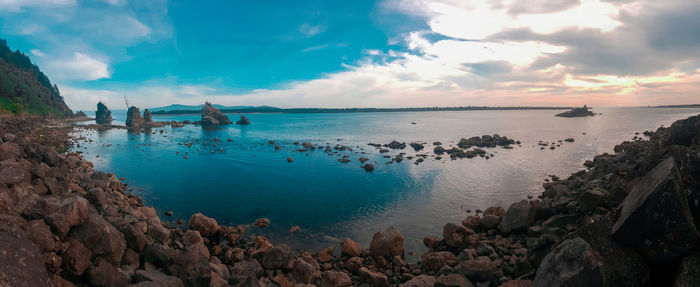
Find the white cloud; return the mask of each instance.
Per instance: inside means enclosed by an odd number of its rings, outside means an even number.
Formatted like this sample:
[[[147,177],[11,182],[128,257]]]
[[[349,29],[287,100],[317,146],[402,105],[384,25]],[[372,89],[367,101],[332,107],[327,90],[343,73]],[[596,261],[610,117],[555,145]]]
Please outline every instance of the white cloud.
[[[31,54],[36,56],[39,57],[43,57],[47,55],[40,50],[38,49],[31,49],[30,52]]]
[[[88,55],[76,51],[70,58],[53,59],[47,61],[45,67],[52,79],[63,80],[95,80],[109,78],[111,75],[107,64],[103,61],[94,58]]]
[[[326,26],[322,25],[311,25],[307,23],[303,23],[299,28],[299,31],[307,37],[312,37],[321,33],[325,31],[326,30]]]
[[[108,3],[109,5],[116,6],[123,6],[127,4],[127,0],[99,0],[97,1]]]
[[[0,0],[0,11],[17,12],[21,11],[25,7],[47,8],[60,7],[73,6],[76,4],[76,0]]]

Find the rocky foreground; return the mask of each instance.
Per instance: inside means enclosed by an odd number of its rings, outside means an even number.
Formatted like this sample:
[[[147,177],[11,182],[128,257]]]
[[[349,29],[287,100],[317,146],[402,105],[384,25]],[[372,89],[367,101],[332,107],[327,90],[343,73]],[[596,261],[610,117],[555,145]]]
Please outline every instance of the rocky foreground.
[[[0,117],[0,279],[0,286],[352,286],[700,286],[700,257],[696,224],[700,219],[700,115],[649,133],[649,139],[623,143],[615,147],[615,154],[602,154],[585,163],[589,170],[576,173],[565,179],[544,183],[544,193],[536,200],[516,202],[507,208],[491,207],[459,222],[444,225],[443,238],[427,237],[423,241],[429,249],[416,264],[404,262],[403,235],[392,227],[376,233],[366,250],[350,239],[316,252],[292,250],[285,244],[276,245],[261,236],[253,237],[243,227],[224,226],[200,213],[193,215],[187,225],[162,221],[153,208],[144,206],[139,197],[126,193],[127,187],[114,175],[94,171],[91,164],[76,153],[58,153],[66,149],[70,129],[63,124],[34,118]]]

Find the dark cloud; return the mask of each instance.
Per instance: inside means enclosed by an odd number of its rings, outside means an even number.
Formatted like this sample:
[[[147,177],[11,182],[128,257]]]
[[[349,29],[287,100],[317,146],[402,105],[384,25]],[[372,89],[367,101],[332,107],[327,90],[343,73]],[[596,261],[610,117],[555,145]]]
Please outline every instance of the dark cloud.
[[[520,41],[535,40],[568,47],[564,53],[543,56],[533,64],[533,68],[544,68],[560,63],[572,69],[574,73],[585,74],[611,74],[623,76],[647,75],[678,66],[689,61],[697,61],[700,49],[700,5],[681,4],[661,9],[649,9],[640,15],[634,16],[622,13],[619,20],[624,24],[611,32],[604,33],[596,29],[579,29],[573,28],[550,34],[537,34],[528,29],[511,30],[492,36],[492,40],[516,40]]]

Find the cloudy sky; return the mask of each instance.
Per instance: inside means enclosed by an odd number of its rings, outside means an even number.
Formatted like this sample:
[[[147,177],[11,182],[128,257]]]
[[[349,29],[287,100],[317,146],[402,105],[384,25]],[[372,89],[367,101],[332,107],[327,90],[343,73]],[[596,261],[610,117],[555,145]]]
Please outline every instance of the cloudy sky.
[[[199,104],[205,101],[228,105],[269,105],[283,107],[390,107],[488,105],[495,106],[562,105],[627,106],[642,105],[700,103],[700,0],[483,0],[288,1],[44,0],[0,0],[0,37],[7,39],[10,46],[25,51],[58,86],[71,108],[92,110],[99,99],[120,109],[125,95],[133,105],[156,107],[173,103]]]

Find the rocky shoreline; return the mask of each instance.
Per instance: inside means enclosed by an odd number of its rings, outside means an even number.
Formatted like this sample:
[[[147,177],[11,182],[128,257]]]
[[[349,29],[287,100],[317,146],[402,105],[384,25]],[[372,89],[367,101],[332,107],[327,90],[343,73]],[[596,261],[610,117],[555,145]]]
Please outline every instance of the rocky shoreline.
[[[416,264],[404,262],[403,236],[393,227],[377,232],[366,250],[350,239],[319,251],[292,250],[285,244],[276,245],[242,226],[225,226],[198,212],[187,221],[171,222],[158,216],[153,208],[144,206],[140,198],[127,192],[129,187],[115,175],[94,171],[91,164],[76,153],[66,153],[71,127],[69,123],[37,118],[0,117],[0,255],[0,286],[440,286],[700,286],[700,255],[696,225],[700,220],[700,115],[648,133],[649,139],[624,142],[615,147],[615,154],[599,155],[585,165],[590,169],[544,183],[544,192],[538,198],[514,203],[507,208],[490,207],[457,223],[449,223],[444,226],[442,238],[426,237],[423,241],[429,249]],[[480,146],[475,142],[464,141],[463,147]],[[385,146],[403,148],[406,144],[396,142]],[[422,149],[420,142],[412,145],[416,151]]]

